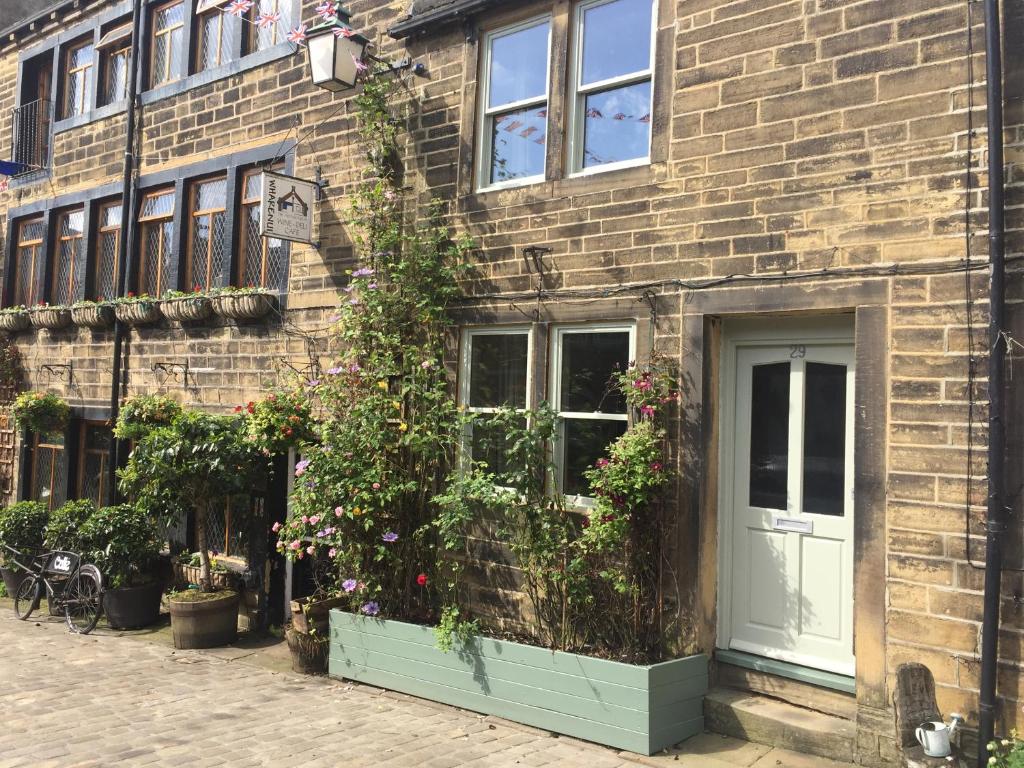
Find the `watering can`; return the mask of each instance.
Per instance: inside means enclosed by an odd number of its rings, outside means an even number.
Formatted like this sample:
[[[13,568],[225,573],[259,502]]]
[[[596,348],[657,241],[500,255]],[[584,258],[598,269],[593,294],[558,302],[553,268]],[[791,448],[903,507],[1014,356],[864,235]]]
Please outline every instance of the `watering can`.
[[[940,720],[925,722],[915,730],[917,740],[923,748],[925,755],[931,757],[948,757],[951,753],[951,744],[957,731],[964,724],[964,717],[956,713],[952,713],[949,725]]]

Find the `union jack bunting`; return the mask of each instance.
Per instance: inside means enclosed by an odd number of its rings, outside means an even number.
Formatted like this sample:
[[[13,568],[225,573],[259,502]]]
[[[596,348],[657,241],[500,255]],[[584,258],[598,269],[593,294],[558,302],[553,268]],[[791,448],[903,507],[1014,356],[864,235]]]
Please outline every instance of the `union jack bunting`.
[[[623,113],[619,112],[621,113],[614,114],[613,119],[621,121],[625,120],[629,117]]]
[[[242,16],[250,10],[254,4],[252,0],[234,0],[227,6],[227,12],[236,16]]]
[[[324,21],[328,21],[337,16],[337,11],[336,4],[331,0],[325,0],[316,7],[316,12]]]
[[[590,108],[586,110],[586,117],[591,118],[602,118],[603,114],[599,110],[595,108]]]
[[[292,29],[287,36],[287,40],[295,44],[302,44],[307,38],[307,26],[304,24],[300,24],[299,26]]]
[[[355,31],[348,27],[336,27],[333,31],[335,36],[339,38],[343,37],[350,38],[355,35]]]
[[[651,119],[650,113],[648,113],[639,118],[639,122],[644,123],[650,123]]]
[[[271,12],[269,13],[260,13],[256,20],[257,27],[264,29],[269,28],[277,24],[281,19],[281,12]]]
[[[363,60],[353,56],[352,58],[358,73],[363,73],[368,71],[368,66]]]

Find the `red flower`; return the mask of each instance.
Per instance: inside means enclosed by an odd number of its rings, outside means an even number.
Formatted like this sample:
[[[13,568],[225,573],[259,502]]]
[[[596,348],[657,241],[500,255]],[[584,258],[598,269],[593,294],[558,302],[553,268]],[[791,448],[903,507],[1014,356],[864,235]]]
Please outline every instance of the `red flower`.
[[[288,436],[289,437],[293,435],[293,429],[291,428],[286,428],[285,432],[286,436]]]
[[[235,407],[234,411],[235,413],[239,413],[242,411],[242,407],[243,406],[239,405]]]
[[[133,298],[135,297],[135,293],[133,291],[130,291],[126,293],[128,298]]]
[[[426,586],[428,579],[426,574],[422,573],[417,576],[416,581],[419,586],[422,587]]]
[[[246,408],[247,412],[251,414],[255,412],[255,406],[254,402],[250,401],[247,405]]]
[[[200,293],[202,290],[201,286],[197,284],[195,284],[193,288],[194,293]]]

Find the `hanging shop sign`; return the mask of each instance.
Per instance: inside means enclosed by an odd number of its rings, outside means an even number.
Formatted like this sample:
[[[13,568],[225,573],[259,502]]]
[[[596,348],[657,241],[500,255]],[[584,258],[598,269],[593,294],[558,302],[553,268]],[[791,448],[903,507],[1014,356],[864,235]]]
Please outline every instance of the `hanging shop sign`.
[[[265,237],[312,244],[313,204],[316,198],[317,185],[313,182],[271,172],[262,172],[261,215],[261,227],[260,234]]]

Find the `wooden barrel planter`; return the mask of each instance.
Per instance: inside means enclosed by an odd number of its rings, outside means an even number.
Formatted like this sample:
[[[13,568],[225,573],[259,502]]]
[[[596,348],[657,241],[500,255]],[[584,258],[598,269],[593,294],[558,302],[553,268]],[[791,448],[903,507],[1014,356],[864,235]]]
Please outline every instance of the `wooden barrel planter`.
[[[202,593],[196,589],[170,596],[169,601],[173,641],[176,648],[181,649],[209,648],[232,644],[237,638],[239,596],[236,591],[224,592]]]
[[[44,307],[29,311],[29,319],[32,326],[36,328],[51,330],[59,330],[68,327],[71,323],[71,313],[69,309],[65,307]]]
[[[71,310],[72,320],[76,326],[98,329],[110,327],[114,322],[115,317],[113,305],[107,304],[87,304],[79,306],[73,306]]]
[[[214,313],[221,317],[234,320],[253,320],[262,318],[272,310],[274,305],[274,295],[267,293],[255,292],[253,293],[224,293],[213,297],[212,301]]]
[[[126,324],[133,327],[148,325],[158,322],[162,316],[158,302],[154,300],[139,300],[119,303],[115,307],[115,312],[117,319]]]
[[[161,312],[167,319],[182,323],[200,322],[209,318],[212,312],[211,300],[204,296],[187,296],[163,300],[160,305]]]
[[[291,656],[292,670],[300,674],[317,675],[327,674],[329,641],[326,635],[313,635],[291,628],[286,631],[286,638]]]
[[[16,310],[14,311],[0,312],[0,330],[9,333],[14,333],[26,330],[30,327],[30,319],[27,310]]]
[[[292,625],[298,632],[308,633],[313,629],[326,633],[329,625],[329,613],[331,609],[340,607],[349,601],[345,598],[337,597],[312,601],[309,597],[305,597],[290,601],[290,605],[292,613]]]
[[[103,612],[112,628],[117,629],[136,629],[152,625],[159,620],[162,586],[158,581],[140,586],[106,590],[103,594]]]

